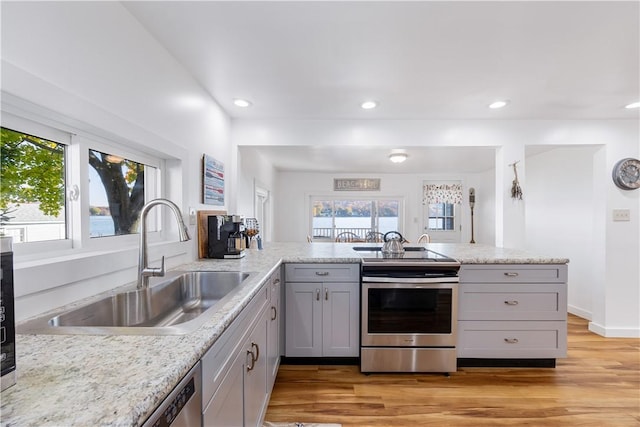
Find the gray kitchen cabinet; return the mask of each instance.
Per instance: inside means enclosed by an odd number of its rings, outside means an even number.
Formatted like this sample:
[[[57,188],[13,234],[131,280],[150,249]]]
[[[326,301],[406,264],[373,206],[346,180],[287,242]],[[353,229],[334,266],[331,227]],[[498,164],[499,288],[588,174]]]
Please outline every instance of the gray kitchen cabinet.
[[[261,426],[268,404],[268,400],[279,364],[279,327],[274,328],[273,314],[278,312],[272,309],[275,296],[275,304],[279,303],[279,292],[274,292],[274,286],[279,289],[279,272],[268,279],[258,293],[225,332],[207,352],[202,359],[203,369],[203,423],[204,427],[215,426]],[[277,348],[276,352],[272,353],[272,348]]]
[[[500,359],[552,359],[566,357],[567,345],[567,265],[463,265],[460,271],[457,358]]]
[[[285,355],[289,357],[357,357],[359,353],[359,295],[360,285],[358,264],[285,264],[285,305],[286,309],[285,336]]]

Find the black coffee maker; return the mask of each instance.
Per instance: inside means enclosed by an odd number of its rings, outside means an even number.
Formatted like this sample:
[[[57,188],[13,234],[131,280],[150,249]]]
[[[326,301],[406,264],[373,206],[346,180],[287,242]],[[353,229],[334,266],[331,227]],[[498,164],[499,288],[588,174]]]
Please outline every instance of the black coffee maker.
[[[245,256],[246,241],[244,233],[244,224],[241,217],[237,215],[215,215],[213,216],[208,216],[208,245],[207,252],[209,258],[229,259],[240,258]]]

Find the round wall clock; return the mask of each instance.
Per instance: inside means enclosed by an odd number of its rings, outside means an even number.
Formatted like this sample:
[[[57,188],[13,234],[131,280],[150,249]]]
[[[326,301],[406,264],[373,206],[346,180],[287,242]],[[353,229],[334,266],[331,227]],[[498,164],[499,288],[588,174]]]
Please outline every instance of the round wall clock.
[[[640,160],[632,158],[624,158],[617,162],[614,167],[612,173],[612,177],[615,184],[620,188],[626,190],[631,190],[640,188]]]

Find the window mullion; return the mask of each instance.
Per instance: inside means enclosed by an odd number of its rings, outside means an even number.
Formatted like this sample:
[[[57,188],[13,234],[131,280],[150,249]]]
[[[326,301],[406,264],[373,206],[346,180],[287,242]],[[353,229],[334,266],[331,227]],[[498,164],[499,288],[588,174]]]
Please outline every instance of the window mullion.
[[[87,214],[89,211],[89,191],[88,170],[88,156],[87,141],[83,137],[76,135],[72,135],[72,143],[69,148],[69,161],[68,165],[69,187],[72,188],[76,185],[79,190],[77,200],[72,200],[67,196],[67,201],[69,208],[69,213],[70,227],[72,244],[74,248],[86,248],[89,241],[89,218]]]

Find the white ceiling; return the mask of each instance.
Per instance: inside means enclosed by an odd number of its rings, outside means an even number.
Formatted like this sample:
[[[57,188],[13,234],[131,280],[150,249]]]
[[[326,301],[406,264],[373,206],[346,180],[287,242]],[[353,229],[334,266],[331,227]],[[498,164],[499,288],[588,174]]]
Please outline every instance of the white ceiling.
[[[283,2],[205,1],[144,1],[122,3],[147,29],[181,63],[233,119],[638,119],[638,110],[623,109],[625,105],[640,100],[640,2],[588,1],[485,2],[315,1]],[[299,159],[329,154],[296,148],[287,152],[263,150],[270,158],[288,157]],[[490,111],[486,105],[497,99],[510,99],[508,107]],[[363,111],[358,105],[368,98],[381,103],[375,110]],[[237,97],[249,99],[254,105],[243,110],[231,103]]]

